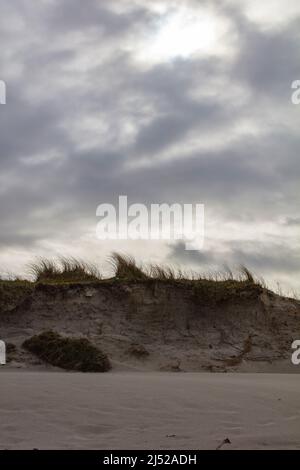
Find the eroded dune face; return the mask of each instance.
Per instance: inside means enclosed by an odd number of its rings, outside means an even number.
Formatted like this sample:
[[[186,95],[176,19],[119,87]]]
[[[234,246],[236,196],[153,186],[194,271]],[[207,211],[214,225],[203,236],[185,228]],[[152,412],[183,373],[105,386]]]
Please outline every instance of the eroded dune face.
[[[39,284],[29,287],[19,286],[2,287],[0,303],[0,338],[8,343],[13,343],[16,347],[6,367],[16,366],[31,367],[43,365],[21,347],[24,340],[45,330],[52,330],[64,335],[84,336],[107,353],[115,369],[198,371],[202,370],[221,371],[230,370],[299,371],[291,363],[291,345],[299,333],[300,302],[278,296],[258,286],[245,283],[206,283],[151,281],[116,282],[111,280],[90,284]]]

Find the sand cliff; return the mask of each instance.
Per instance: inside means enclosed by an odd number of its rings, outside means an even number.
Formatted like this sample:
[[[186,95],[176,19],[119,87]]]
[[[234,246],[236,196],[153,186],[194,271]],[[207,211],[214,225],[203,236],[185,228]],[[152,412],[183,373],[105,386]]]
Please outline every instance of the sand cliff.
[[[95,283],[61,284],[34,284],[2,283],[0,293],[0,338],[6,342],[14,344],[16,348],[5,367],[40,368],[47,367],[35,357],[22,348],[23,341],[33,335],[50,329],[65,335],[86,337],[95,345],[100,347],[109,357],[115,370],[221,371],[255,371],[298,372],[298,368],[291,364],[291,343],[299,336],[300,316],[300,302],[279,296],[257,285],[221,283],[196,284],[191,282],[174,282],[154,280],[140,281],[125,281],[107,280]]]

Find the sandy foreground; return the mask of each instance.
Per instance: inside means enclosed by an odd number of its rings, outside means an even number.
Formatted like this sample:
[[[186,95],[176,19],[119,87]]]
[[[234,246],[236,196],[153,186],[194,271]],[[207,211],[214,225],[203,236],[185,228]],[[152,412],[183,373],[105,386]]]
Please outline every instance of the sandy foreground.
[[[122,372],[103,374],[91,374],[48,372],[26,372],[0,371],[0,449],[118,449],[214,449],[227,437],[232,443],[224,445],[222,449],[287,449],[300,448],[300,380],[298,375],[282,374],[145,373]]]

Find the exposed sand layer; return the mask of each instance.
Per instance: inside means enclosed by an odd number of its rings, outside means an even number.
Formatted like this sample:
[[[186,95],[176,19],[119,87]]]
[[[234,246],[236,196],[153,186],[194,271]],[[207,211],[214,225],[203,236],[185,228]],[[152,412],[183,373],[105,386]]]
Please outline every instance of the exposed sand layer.
[[[231,443],[224,445],[221,449],[300,449],[300,379],[298,375],[264,374],[128,373],[89,374],[46,372],[21,372],[3,371],[0,376],[0,449],[118,449],[215,449],[227,437]]]
[[[229,371],[238,370],[252,372],[300,372],[291,363],[291,343],[298,338],[300,322],[300,302],[278,296],[258,286],[239,283],[226,284],[218,283],[190,283],[150,281],[115,282],[110,280],[94,284],[69,284],[24,286],[3,285],[0,297],[0,338],[14,346],[15,351],[6,367],[37,368],[46,367],[38,359],[22,349],[23,340],[50,328],[63,335],[80,336],[87,338],[107,354],[115,370],[150,371]]]

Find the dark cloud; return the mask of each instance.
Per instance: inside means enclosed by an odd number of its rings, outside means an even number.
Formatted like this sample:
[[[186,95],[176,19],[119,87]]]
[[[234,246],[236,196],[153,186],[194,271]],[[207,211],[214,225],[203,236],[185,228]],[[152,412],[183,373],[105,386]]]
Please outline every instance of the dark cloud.
[[[277,101],[282,99],[288,101],[290,98],[290,86],[295,77],[299,76],[300,69],[299,64],[300,54],[298,45],[300,38],[299,28],[300,20],[300,15],[299,20],[291,22],[283,28],[272,30],[261,30],[250,24],[244,24],[244,34],[241,35],[241,42],[238,57],[234,67],[234,76],[239,79],[250,85],[253,92],[262,96],[271,98],[275,106]]]
[[[293,248],[288,246],[283,243],[267,243],[241,240],[233,242],[225,242],[221,249],[216,248],[202,251],[186,251],[184,243],[180,242],[170,246],[170,250],[169,259],[184,265],[192,266],[200,272],[206,272],[210,269],[221,269],[225,270],[227,266],[234,270],[238,270],[240,266],[246,266],[258,275],[265,275],[273,277],[277,275],[279,280],[281,275],[287,272],[293,275],[299,275],[300,271],[300,255]]]
[[[87,0],[83,2],[79,0],[65,0],[62,2],[58,0],[54,0],[51,4],[45,23],[56,31],[59,30],[65,33],[69,31],[80,31],[93,28],[97,28],[98,35],[102,33],[108,36],[121,36],[129,30],[134,29],[137,24],[144,24],[153,19],[153,15],[145,8],[141,6],[133,8],[132,11],[118,11],[118,8],[112,10],[104,2],[100,2],[96,0]]]
[[[284,222],[286,225],[291,226],[299,226],[300,224],[300,217],[287,217]]]

